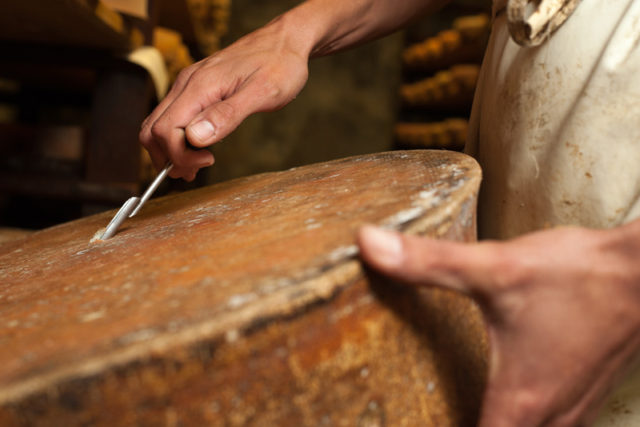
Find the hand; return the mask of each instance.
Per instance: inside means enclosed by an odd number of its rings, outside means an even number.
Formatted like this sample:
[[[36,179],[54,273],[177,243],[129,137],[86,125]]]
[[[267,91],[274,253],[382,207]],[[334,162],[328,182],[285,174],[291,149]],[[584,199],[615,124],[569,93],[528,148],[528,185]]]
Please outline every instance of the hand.
[[[640,348],[640,268],[636,259],[640,249],[640,222],[606,231],[574,228],[560,228],[527,235],[505,243],[491,242],[464,244],[403,235],[369,227],[362,228],[358,237],[363,259],[377,270],[400,281],[416,286],[436,286],[453,289],[468,294],[479,303],[488,328],[491,352],[488,381],[479,426],[575,425],[592,420],[610,388],[629,367]]]
[[[242,38],[227,48],[185,69],[181,72],[169,93],[145,121],[140,132],[140,141],[150,154],[155,167],[160,171],[170,159],[174,165],[170,175],[175,178],[182,177],[188,181],[193,180],[198,169],[214,163],[213,155],[207,150],[193,150],[188,148],[185,138],[196,148],[205,147],[219,141],[231,132],[251,113],[280,109],[295,97],[307,81],[308,52],[296,37],[285,32],[279,20],[277,19],[268,25]]]

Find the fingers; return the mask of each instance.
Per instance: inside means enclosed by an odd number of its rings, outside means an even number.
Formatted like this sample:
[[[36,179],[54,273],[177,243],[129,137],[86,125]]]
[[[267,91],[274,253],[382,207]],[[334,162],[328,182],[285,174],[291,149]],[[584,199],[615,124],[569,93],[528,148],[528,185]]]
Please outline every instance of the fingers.
[[[500,269],[502,254],[495,243],[467,244],[406,235],[368,226],[359,230],[358,237],[362,258],[369,264],[382,273],[400,281],[416,285],[441,287],[473,295],[483,308],[485,314],[492,305],[488,303]],[[538,395],[533,395],[518,382],[522,378],[513,367],[519,368],[523,363],[513,364],[513,357],[505,359],[501,340],[496,334],[495,328],[489,323],[488,331],[490,336],[491,358],[488,388],[483,399],[480,427],[503,427],[517,425],[540,425],[534,422],[522,422],[537,413],[536,408],[542,403],[537,400]]]
[[[216,95],[207,94],[202,82],[204,78],[201,82],[190,82],[169,105],[160,105],[145,124],[140,136],[142,144],[148,149],[156,168],[161,168],[169,158],[174,164],[171,176],[176,177],[180,176],[184,177],[192,171],[213,164],[213,157],[207,150],[197,151],[186,149],[186,141],[194,147],[206,147],[221,140],[237,128],[242,121],[255,112],[273,109],[283,102],[278,97],[279,93],[271,93],[263,88],[269,85],[249,81],[246,87],[238,90],[226,99],[221,99],[222,92]]]
[[[358,242],[360,246],[362,258],[373,267],[381,272],[398,280],[417,285],[430,285],[444,287],[466,293],[484,294],[492,282],[495,254],[490,245],[472,245],[405,235],[366,225],[358,232]]]
[[[209,107],[195,117],[186,128],[186,135],[191,144],[197,147],[204,147],[212,144],[225,137],[238,127],[241,122],[248,116],[254,112],[253,105],[248,105],[238,102],[240,97],[235,96],[227,100],[218,102]]]
[[[139,134],[139,139],[141,143],[148,151],[154,165],[157,170],[161,170],[164,166],[169,158],[162,145],[156,139],[152,131],[153,127],[166,110],[183,91],[196,67],[192,66],[185,69],[180,73],[174,84],[169,92],[165,97],[145,120],[141,126],[141,130]]]
[[[149,152],[155,167],[159,170],[170,160],[174,165],[170,175],[175,178],[182,177],[188,181],[193,179],[198,169],[209,166],[215,162],[213,156],[208,150],[193,150],[186,141],[184,128],[190,118],[199,112],[193,106],[179,110],[173,110],[173,104],[165,108],[164,112],[152,123],[147,123],[141,131],[140,138],[142,144]]]
[[[230,96],[223,99],[217,100],[195,116],[186,127],[186,134],[190,143],[198,147],[205,147],[221,140],[232,132],[249,116],[258,112],[271,111],[279,108],[291,101],[301,88],[302,84],[298,83],[292,88],[282,89],[275,83],[261,75],[250,78]]]
[[[257,33],[236,44],[190,67],[180,75],[178,80],[168,95],[143,124],[140,134],[140,141],[148,151],[156,168],[161,169],[169,159],[174,165],[170,175],[174,177],[182,176],[186,178],[202,167],[210,165],[214,161],[210,153],[194,151],[185,149],[186,141],[194,147],[206,147],[221,140],[238,127],[241,122],[253,113],[278,109],[290,102],[300,91],[307,79],[308,71],[305,56],[288,49],[278,49],[271,41],[269,34]]]

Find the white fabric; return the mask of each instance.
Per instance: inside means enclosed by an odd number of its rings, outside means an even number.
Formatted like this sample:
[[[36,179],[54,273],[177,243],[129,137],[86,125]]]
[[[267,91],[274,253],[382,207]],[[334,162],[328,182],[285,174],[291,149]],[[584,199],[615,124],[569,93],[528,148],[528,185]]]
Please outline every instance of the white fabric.
[[[169,75],[162,55],[159,50],[151,46],[144,46],[134,50],[128,54],[127,59],[132,62],[142,67],[148,72],[152,79],[158,99],[162,99],[167,93],[169,86]]]
[[[483,169],[484,178],[479,203],[479,234],[481,238],[508,238],[539,229],[564,224],[603,228],[617,226],[640,216],[640,0],[583,0],[564,24],[542,45],[531,48],[521,47],[510,39],[504,14],[499,11],[507,0],[496,0],[494,6],[497,11],[474,102],[467,151],[477,158]],[[612,396],[596,423],[597,427],[640,426],[640,369]]]
[[[477,158],[483,168],[484,178],[479,205],[479,234],[485,238],[507,238],[537,229],[563,224],[572,224],[593,227],[612,227],[640,216],[640,47],[640,0],[611,0],[605,3],[594,0],[583,0],[566,22],[541,46],[525,49],[510,40],[503,13],[496,16],[476,95],[467,150]]]
[[[640,366],[630,374],[622,385],[618,387],[608,400],[601,411],[593,427],[636,427],[640,426]]]

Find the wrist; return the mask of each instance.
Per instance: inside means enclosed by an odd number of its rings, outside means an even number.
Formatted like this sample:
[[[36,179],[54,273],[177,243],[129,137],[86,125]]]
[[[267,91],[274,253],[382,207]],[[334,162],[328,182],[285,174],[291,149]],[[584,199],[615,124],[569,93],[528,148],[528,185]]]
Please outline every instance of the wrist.
[[[263,29],[275,33],[282,46],[308,61],[320,35],[320,24],[317,22],[319,18],[312,17],[305,2],[303,4],[280,15],[267,24]]]
[[[449,0],[405,0],[398,2],[387,0],[307,0],[274,20],[272,24],[281,25],[286,35],[301,53],[305,54],[306,58],[323,56],[387,34],[393,31],[424,13],[436,10]]]
[[[358,29],[362,28],[362,23],[372,6],[373,0],[354,0],[345,2],[326,0],[307,0],[274,20],[275,24],[280,25],[286,37],[297,50],[308,58],[323,56],[342,49],[351,44],[349,42],[351,38],[357,38]]]
[[[309,58],[323,56],[337,52],[388,33],[407,21],[407,18],[419,12],[418,4],[429,3],[422,0],[406,0],[399,4],[386,0],[352,0],[348,1],[332,0],[308,0],[281,16],[282,20],[286,21],[290,33],[294,33],[303,40],[307,49]],[[399,9],[402,13],[396,14]]]

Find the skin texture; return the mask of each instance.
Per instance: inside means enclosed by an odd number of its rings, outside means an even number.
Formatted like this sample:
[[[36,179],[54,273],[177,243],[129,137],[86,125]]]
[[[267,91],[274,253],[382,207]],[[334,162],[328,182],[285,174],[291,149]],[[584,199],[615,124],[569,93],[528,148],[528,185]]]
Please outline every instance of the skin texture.
[[[265,26],[243,37],[227,48],[183,70],[168,94],[144,122],[139,136],[142,144],[149,152],[156,169],[161,170],[169,159],[175,164],[169,176],[192,181],[198,169],[214,164],[213,155],[206,150],[194,150],[212,145],[231,133],[245,118],[254,113],[280,109],[296,97],[307,81],[309,58],[332,53],[391,32],[422,13],[436,9],[445,3],[441,0],[406,0],[400,3],[383,0],[356,0],[347,2],[332,0],[310,0],[275,19]]]
[[[471,295],[482,307],[491,341],[491,354],[489,380],[480,426],[574,425],[592,420],[609,389],[628,370],[640,348],[640,267],[635,259],[640,250],[640,220],[624,226],[605,231],[576,228],[560,228],[528,235],[506,242],[484,242],[468,245],[386,233],[370,228],[362,229],[358,238],[363,260],[378,270],[412,286],[436,286],[452,288]],[[213,155],[206,150],[195,151],[187,147],[186,139],[196,148],[207,147],[219,141],[231,132],[251,113],[279,109],[295,98],[307,80],[307,65],[309,58],[328,54],[385,34],[408,22],[411,18],[439,7],[443,1],[409,0],[398,2],[383,0],[309,0],[223,50],[184,70],[167,96],[143,124],[139,138],[159,170],[170,159],[175,166],[170,175],[192,181],[198,169],[213,164]]]
[[[640,220],[626,226],[607,231],[576,228],[561,228],[534,233],[503,243],[489,241],[473,244],[463,244],[402,235],[370,227],[362,228],[358,237],[363,259],[382,273],[413,286],[434,286],[453,289],[470,295],[480,304],[489,332],[491,350],[489,380],[482,411],[481,426],[578,425],[592,421],[610,389],[633,362],[640,349],[640,269],[635,259],[640,250]]]

